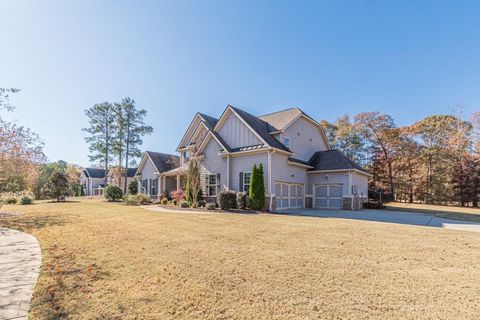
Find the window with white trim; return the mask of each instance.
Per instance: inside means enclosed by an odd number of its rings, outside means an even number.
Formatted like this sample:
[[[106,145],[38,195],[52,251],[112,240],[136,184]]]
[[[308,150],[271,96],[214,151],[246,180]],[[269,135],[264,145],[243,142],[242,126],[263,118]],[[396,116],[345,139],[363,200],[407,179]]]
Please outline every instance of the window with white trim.
[[[207,195],[210,196],[216,196],[217,194],[217,175],[215,174],[211,175],[208,175],[206,190],[207,188]]]
[[[251,173],[249,172],[244,172],[243,175],[243,191],[247,192],[247,193],[249,192],[251,177]]]
[[[284,139],[284,143],[286,147],[290,147],[290,138],[285,136]]]

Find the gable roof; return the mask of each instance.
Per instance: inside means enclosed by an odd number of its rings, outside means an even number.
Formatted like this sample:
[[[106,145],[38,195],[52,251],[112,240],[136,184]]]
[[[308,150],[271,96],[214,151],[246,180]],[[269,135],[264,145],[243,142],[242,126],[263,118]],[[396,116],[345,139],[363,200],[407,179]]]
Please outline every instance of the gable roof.
[[[104,169],[94,168],[84,168],[83,171],[86,176],[90,178],[97,178],[104,179],[105,177],[105,171]]]
[[[175,168],[179,166],[180,158],[179,156],[168,154],[149,151],[146,151],[146,154],[149,156],[157,170],[160,172],[163,172],[168,171]]]
[[[208,115],[202,113],[198,113],[200,116],[204,121],[204,122],[210,130],[214,130],[213,129],[219,120],[215,118]]]
[[[278,130],[268,123],[255,116],[254,116],[247,112],[229,105],[230,108],[234,111],[270,146],[287,152],[291,152],[292,151],[270,134],[276,130]]]
[[[308,162],[313,168],[309,171],[334,170],[340,170],[349,169],[358,170],[364,172],[368,174],[368,172],[361,167],[361,166],[344,155],[341,151],[337,150],[326,150],[324,151],[319,151],[313,154],[311,158]]]
[[[299,108],[291,108],[287,109],[268,114],[257,117],[275,127],[277,131],[278,130],[282,130],[296,118],[303,113]]]
[[[127,171],[127,177],[129,177],[130,178],[135,176],[136,174],[136,172],[138,168],[128,168]]]

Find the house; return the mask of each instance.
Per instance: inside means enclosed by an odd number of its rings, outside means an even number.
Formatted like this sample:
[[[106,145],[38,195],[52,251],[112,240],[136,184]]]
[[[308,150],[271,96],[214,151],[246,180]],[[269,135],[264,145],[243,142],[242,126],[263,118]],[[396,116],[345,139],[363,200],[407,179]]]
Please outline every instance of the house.
[[[190,159],[196,159],[200,163],[203,194],[208,201],[214,201],[218,193],[224,190],[249,191],[251,170],[254,164],[263,164],[267,206],[271,211],[295,208],[331,208],[358,209],[367,199],[368,172],[337,150],[332,149],[320,124],[298,108],[292,108],[260,116],[255,116],[238,108],[229,105],[218,119],[198,112],[188,127],[177,148],[180,155],[179,166],[169,170],[157,170],[160,183],[157,194],[184,187]]]
[[[147,194],[154,198],[158,198],[161,194],[167,190],[169,191],[179,189],[184,186],[184,181],[182,185],[177,185],[177,181],[174,179],[163,179],[161,185],[159,177],[163,173],[179,167],[180,157],[176,155],[167,154],[149,151],[146,151],[143,156],[139,166],[135,173],[139,183],[139,192]]]
[[[125,184],[125,173],[123,169],[119,169],[119,167],[115,167],[110,169],[107,176],[107,184],[110,185],[116,185],[122,188],[123,191]],[[127,171],[127,188],[126,192],[128,192],[128,186],[131,181],[135,179],[136,173],[138,168],[128,168]]]
[[[98,196],[103,195],[103,190],[105,186],[105,170],[97,168],[84,168],[81,173],[80,177],[80,181],[86,196]]]

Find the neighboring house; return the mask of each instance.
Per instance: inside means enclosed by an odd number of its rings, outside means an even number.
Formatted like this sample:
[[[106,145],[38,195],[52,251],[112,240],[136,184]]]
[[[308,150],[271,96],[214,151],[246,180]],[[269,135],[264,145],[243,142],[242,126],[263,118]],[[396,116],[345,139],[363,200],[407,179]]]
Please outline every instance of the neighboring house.
[[[179,156],[149,151],[146,151],[136,172],[136,176],[139,183],[139,192],[147,194],[154,198],[158,198],[161,194],[167,190],[169,191],[181,188],[177,183],[176,179],[171,179],[165,178],[160,181],[160,177],[162,173],[166,172],[179,167],[180,160]]]
[[[125,184],[125,177],[124,172],[121,172],[117,169],[113,168],[109,170],[107,177],[107,181],[108,185],[116,185],[122,188],[123,191]],[[128,168],[127,171],[127,194],[128,192],[128,186],[131,181],[135,179],[136,173],[138,168]]]
[[[261,116],[254,116],[242,110],[229,105],[218,119],[200,113],[196,114],[176,149],[180,154],[179,166],[169,171],[158,167],[153,176],[160,178],[158,193],[183,188],[190,159],[197,159],[201,166],[201,176],[203,195],[210,201],[214,201],[218,193],[223,190],[248,191],[250,183],[250,176],[253,165],[263,164],[267,206],[271,210],[298,208],[334,208],[357,209],[367,200],[368,173],[357,164],[345,157],[340,151],[331,149],[323,129],[319,123],[297,108],[293,108]]]
[[[96,168],[84,168],[81,173],[80,178],[81,184],[84,190],[84,194],[87,196],[96,196],[103,195],[103,190],[105,186],[105,170]]]

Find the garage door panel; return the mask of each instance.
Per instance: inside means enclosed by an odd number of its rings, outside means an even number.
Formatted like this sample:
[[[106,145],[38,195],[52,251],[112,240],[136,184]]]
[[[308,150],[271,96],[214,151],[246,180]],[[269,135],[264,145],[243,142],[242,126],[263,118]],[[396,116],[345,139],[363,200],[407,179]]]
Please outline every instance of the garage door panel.
[[[343,207],[343,189],[342,185],[317,185],[319,186],[314,186],[314,190],[315,198],[314,206],[318,208],[326,208],[339,209]]]
[[[325,186],[319,186],[315,188],[315,196],[318,197],[326,197],[327,195],[327,187]]]
[[[342,187],[340,186],[329,186],[329,196],[332,197],[342,197]]]
[[[299,184],[291,183],[276,183],[276,209],[282,209],[301,208],[303,207],[304,191],[304,186]]]

